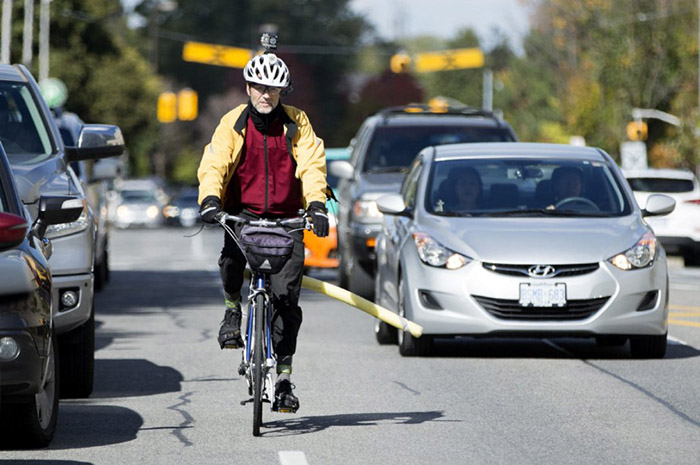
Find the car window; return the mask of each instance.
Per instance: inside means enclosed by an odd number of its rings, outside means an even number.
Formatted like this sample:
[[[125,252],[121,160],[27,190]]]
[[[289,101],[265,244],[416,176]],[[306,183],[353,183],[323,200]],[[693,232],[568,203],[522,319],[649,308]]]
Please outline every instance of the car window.
[[[403,183],[401,190],[401,194],[404,200],[405,207],[412,209],[415,207],[416,201],[416,193],[419,179],[424,166],[421,158],[415,160]]]
[[[156,196],[153,192],[144,190],[129,190],[125,191],[121,191],[120,196],[121,194],[122,201],[127,202],[157,202]]]
[[[41,114],[26,84],[2,82],[0,86],[0,138],[10,159],[14,163],[35,163],[52,154],[51,140],[47,128],[42,119]]]
[[[631,187],[634,191],[663,193],[677,193],[690,192],[694,190],[694,184],[692,180],[688,179],[653,178],[653,177],[639,177],[635,178],[628,178],[628,181]]]
[[[413,125],[409,126],[393,126],[377,127],[375,131],[364,161],[363,171],[388,171],[407,167],[422,148],[429,146],[458,143],[481,142],[504,142],[513,140],[510,133],[503,128],[456,125],[452,126],[440,125]]]
[[[427,190],[426,209],[433,214],[451,216],[459,215],[476,216],[547,215],[580,216],[619,216],[631,214],[631,207],[622,187],[622,183],[608,165],[599,161],[544,159],[502,159],[484,158],[480,159],[446,160],[435,162],[432,167]]]
[[[7,212],[8,208],[8,203],[6,199],[7,197],[4,188],[3,184],[0,181],[0,212]]]

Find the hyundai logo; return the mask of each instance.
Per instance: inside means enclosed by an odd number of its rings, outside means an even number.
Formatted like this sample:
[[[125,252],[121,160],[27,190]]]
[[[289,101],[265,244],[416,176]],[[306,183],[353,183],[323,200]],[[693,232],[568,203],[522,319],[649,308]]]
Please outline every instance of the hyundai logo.
[[[551,266],[547,265],[536,265],[528,268],[528,272],[529,276],[537,278],[544,278],[553,276],[556,272],[555,268]]]

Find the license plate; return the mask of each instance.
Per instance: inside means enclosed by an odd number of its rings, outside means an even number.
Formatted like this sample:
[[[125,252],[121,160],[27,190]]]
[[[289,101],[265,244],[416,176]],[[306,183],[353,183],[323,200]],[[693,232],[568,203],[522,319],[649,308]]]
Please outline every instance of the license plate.
[[[519,302],[520,306],[526,307],[530,306],[537,307],[561,307],[566,305],[566,287],[565,283],[520,283],[520,297]]]

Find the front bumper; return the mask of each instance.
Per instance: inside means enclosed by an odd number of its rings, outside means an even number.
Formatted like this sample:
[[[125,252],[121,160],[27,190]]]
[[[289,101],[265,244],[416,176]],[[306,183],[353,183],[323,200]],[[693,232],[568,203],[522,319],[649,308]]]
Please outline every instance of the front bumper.
[[[437,269],[423,264],[416,255],[411,261],[414,266],[402,266],[406,276],[406,317],[423,326],[425,334],[446,335],[540,335],[563,336],[626,335],[661,335],[667,332],[668,308],[668,283],[665,256],[662,250],[654,264],[648,268],[631,271],[619,270],[607,262],[600,262],[598,269],[586,274],[545,280],[497,273],[483,267],[481,262],[475,261],[458,270]],[[521,283],[540,283],[544,281],[566,284],[566,300],[572,304],[589,304],[590,313],[571,319],[570,315],[556,316],[527,315],[528,309],[521,309],[518,304]],[[489,299],[515,307],[524,314],[510,318],[489,310],[484,302]],[[536,314],[539,309],[531,309]]]
[[[0,338],[8,336],[11,337],[18,343],[20,350],[18,357],[12,361],[0,362],[0,395],[4,398],[12,396],[20,396],[36,394],[41,383],[43,366],[45,358],[40,355],[34,340],[29,331],[12,331],[6,330],[0,332]]]
[[[375,247],[377,238],[382,228],[382,224],[374,224],[352,223],[350,230],[350,242],[351,252],[354,258],[366,272],[373,276],[376,268],[376,251]]]
[[[94,287],[92,274],[83,274],[79,275],[59,276],[53,276],[52,300],[54,308],[54,324],[58,334],[63,334],[83,324],[89,319],[92,307],[93,291]],[[76,305],[69,308],[64,308],[60,301],[60,294],[66,290],[72,290],[77,292],[78,296],[78,301]]]

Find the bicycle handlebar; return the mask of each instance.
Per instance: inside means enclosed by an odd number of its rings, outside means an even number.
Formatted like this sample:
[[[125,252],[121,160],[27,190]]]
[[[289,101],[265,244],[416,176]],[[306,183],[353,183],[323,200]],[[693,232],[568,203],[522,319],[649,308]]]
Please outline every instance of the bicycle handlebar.
[[[307,214],[305,213],[297,217],[278,219],[251,219],[229,214],[222,212],[216,218],[219,223],[223,225],[227,221],[233,221],[238,223],[251,225],[253,226],[268,227],[283,226],[298,227],[311,230],[311,224]]]

